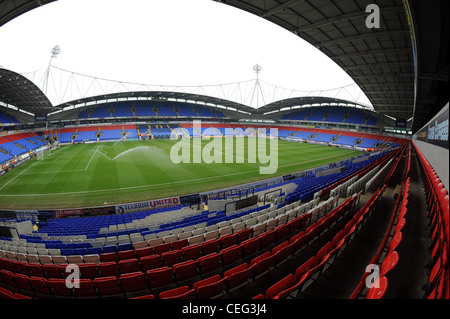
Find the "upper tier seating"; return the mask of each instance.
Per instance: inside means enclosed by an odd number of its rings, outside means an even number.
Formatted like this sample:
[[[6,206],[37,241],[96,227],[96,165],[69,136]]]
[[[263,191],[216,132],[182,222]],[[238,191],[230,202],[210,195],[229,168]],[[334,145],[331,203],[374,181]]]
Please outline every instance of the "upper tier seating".
[[[21,124],[15,117],[10,114],[7,113],[0,110],[0,124],[4,125],[9,124]]]
[[[368,125],[376,126],[377,118],[368,112],[358,108],[334,106],[321,106],[317,107],[309,107],[295,110],[286,114],[281,117],[281,120],[290,121],[290,120],[297,121],[326,122],[337,123]]]

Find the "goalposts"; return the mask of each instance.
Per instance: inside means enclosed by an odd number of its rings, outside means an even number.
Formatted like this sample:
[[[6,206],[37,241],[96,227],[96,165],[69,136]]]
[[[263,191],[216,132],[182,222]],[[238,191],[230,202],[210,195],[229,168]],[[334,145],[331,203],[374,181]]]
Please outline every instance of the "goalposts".
[[[39,161],[44,159],[44,157],[50,156],[52,152],[60,148],[60,144],[61,143],[57,142],[52,144],[48,147],[48,146],[45,148],[40,148],[36,150],[36,157]],[[48,155],[44,156],[44,152],[45,153],[48,152]]]

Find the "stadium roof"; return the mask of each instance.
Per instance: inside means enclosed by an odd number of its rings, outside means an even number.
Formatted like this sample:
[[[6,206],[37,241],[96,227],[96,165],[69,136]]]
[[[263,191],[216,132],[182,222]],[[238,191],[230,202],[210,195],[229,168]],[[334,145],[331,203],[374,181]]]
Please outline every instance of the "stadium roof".
[[[314,96],[306,96],[304,97],[299,97],[286,99],[274,102],[266,105],[257,110],[259,114],[265,114],[273,112],[283,110],[284,111],[290,108],[298,106],[308,106],[324,104],[339,104],[345,106],[349,106],[353,107],[358,106],[365,109],[369,109],[364,105],[360,104],[350,101],[342,99]]]
[[[448,100],[447,86],[448,82],[448,0],[429,1],[411,0],[378,0],[376,3],[380,9],[380,28],[368,28],[365,22],[371,12],[366,12],[366,8],[374,0],[349,0],[343,1],[313,0],[215,0],[260,16],[294,33],[320,50],[345,70],[362,89],[378,113],[407,120],[413,118],[412,130],[417,132]],[[0,2],[0,26],[29,10],[54,1],[55,0],[16,0]]]
[[[156,91],[135,91],[133,92],[124,92],[101,95],[79,99],[58,105],[57,109],[70,109],[71,107],[82,108],[91,107],[97,104],[101,104],[114,102],[140,100],[152,100],[156,102],[164,101],[170,99],[175,100],[199,102],[212,107],[219,105],[227,108],[231,108],[232,111],[239,110],[250,114],[255,111],[255,109],[245,105],[227,100],[209,96],[197,94],[178,92]]]
[[[54,109],[51,103],[45,94],[32,82],[23,76],[12,71],[0,68],[0,102],[12,105],[21,109],[26,110],[35,114],[46,114]]]
[[[361,88],[371,102],[375,110],[379,113],[407,120],[413,117],[413,131],[419,130],[448,100],[447,86],[448,80],[448,1],[392,0],[380,0],[375,2],[380,9],[380,28],[368,28],[365,22],[371,11],[366,12],[366,8],[374,0],[352,0],[340,1],[316,0],[215,0],[252,13],[270,21],[294,33],[319,49],[345,70]]]
[[[0,27],[8,22],[24,13],[43,5],[56,1],[57,0],[15,0],[11,1],[7,0],[8,1],[0,1]]]

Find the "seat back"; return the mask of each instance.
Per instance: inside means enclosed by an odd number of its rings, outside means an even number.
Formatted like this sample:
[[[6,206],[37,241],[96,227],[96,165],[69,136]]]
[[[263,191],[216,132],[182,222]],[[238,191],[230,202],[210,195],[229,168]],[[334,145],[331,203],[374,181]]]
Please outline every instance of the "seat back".
[[[173,272],[176,282],[180,282],[187,279],[192,278],[198,275],[198,261],[196,260],[189,260],[173,265],[172,270],[173,268]]]
[[[187,286],[184,286],[176,288],[166,291],[160,293],[159,296],[160,299],[193,299],[195,295],[195,290],[191,289]]]
[[[147,280],[149,284],[150,288],[156,288],[165,286],[173,283],[173,271],[171,267],[164,266],[159,268],[149,270],[146,272]]]
[[[294,276],[293,274],[289,274],[278,282],[270,287],[266,290],[265,299],[271,299],[280,292],[290,287],[293,283]]]
[[[224,288],[227,282],[228,278],[226,277],[223,278],[219,275],[215,275],[213,276],[197,282],[193,284],[193,289],[195,289],[197,293],[197,299],[206,299],[214,297],[223,294]]]

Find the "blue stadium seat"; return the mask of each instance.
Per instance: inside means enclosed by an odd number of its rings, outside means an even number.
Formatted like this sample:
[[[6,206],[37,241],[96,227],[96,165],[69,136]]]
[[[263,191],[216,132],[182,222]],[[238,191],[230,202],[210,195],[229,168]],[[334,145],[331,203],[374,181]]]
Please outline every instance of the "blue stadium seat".
[[[117,253],[118,251],[117,246],[115,245],[107,245],[103,247],[103,253]]]
[[[124,251],[131,250],[133,249],[133,245],[130,243],[122,243],[124,244],[119,244],[118,247],[118,251]]]
[[[73,249],[69,249],[65,248],[67,249],[60,249],[61,254],[64,256],[74,255],[74,251]]]
[[[77,255],[85,255],[89,254],[89,252],[87,248],[78,248],[74,249],[74,254]]]

